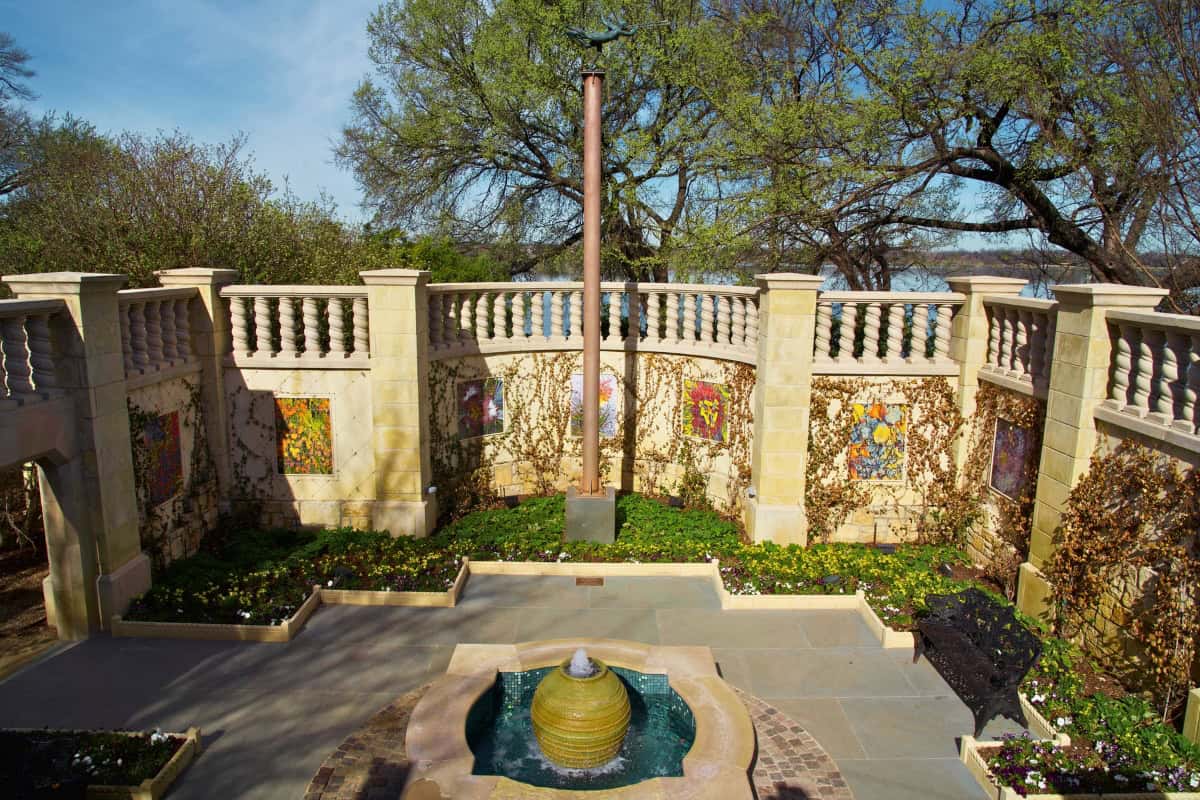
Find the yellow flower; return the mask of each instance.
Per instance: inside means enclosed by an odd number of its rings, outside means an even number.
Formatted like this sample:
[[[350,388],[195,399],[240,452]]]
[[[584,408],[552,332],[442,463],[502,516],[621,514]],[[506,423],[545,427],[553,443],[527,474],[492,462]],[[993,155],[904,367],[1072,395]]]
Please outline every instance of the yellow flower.
[[[876,444],[886,444],[892,441],[894,437],[892,430],[886,425],[880,424],[873,430],[873,438]]]

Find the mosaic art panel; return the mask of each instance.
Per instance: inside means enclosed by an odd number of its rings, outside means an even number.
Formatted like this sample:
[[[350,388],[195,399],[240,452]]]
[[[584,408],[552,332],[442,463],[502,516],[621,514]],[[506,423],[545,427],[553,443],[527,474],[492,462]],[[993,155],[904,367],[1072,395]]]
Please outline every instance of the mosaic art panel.
[[[457,383],[458,436],[460,440],[504,432],[503,380],[498,378],[485,378]]]
[[[333,474],[333,468],[330,398],[310,397],[286,398],[278,396],[275,400],[276,445],[279,471],[283,474]]]
[[[992,489],[1004,496],[1015,500],[1020,498],[1028,488],[1030,477],[1027,467],[1033,445],[1032,431],[997,416],[994,436],[991,471],[989,484]]]
[[[175,496],[182,488],[182,462],[179,415],[177,410],[147,420],[143,430],[143,438],[147,453],[147,467],[148,499],[151,506],[157,506]]]
[[[601,437],[614,437],[617,432],[618,407],[617,390],[617,380],[615,375],[602,372],[599,378],[599,430]],[[583,373],[574,373],[571,378],[570,413],[570,436],[582,436],[583,384]]]
[[[868,481],[902,481],[904,477],[908,415],[906,404],[875,402],[870,404],[854,403],[851,408],[853,419],[847,461],[851,480]]]
[[[681,411],[683,435],[723,443],[728,441],[729,431],[728,410],[730,406],[730,392],[727,385],[689,379],[684,379]]]

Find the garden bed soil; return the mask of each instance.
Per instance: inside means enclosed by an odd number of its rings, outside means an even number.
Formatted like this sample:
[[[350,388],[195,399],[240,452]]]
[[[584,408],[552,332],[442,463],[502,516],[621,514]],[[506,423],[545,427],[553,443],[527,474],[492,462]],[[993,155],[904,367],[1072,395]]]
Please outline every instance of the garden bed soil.
[[[43,653],[57,642],[56,630],[47,624],[42,588],[42,582],[48,573],[45,553],[27,547],[0,550],[0,678],[7,676]]]

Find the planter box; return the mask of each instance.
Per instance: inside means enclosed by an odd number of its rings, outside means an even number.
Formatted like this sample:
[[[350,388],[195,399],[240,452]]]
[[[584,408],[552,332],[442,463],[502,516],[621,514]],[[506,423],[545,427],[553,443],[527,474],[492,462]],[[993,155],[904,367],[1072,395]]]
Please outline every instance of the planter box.
[[[267,642],[279,643],[290,641],[299,631],[321,603],[320,587],[314,587],[313,591],[292,616],[279,625],[249,625],[206,623],[185,623],[124,620],[121,616],[113,616],[111,623],[111,635],[123,637],[166,638]]]
[[[1052,741],[1058,746],[1063,747],[1071,745],[1071,739],[1069,735],[1057,731],[1051,724],[1029,700],[1024,694],[1019,694],[1020,706],[1026,717],[1028,730],[1037,738]]]
[[[997,785],[989,772],[981,749],[999,746],[994,742],[979,742],[970,736],[963,736],[960,751],[960,758],[982,788],[989,800],[1021,800],[1021,796],[1010,787]],[[1099,797],[1109,800],[1200,800],[1200,792],[1120,792],[1100,794],[1094,793],[1078,793],[1066,794],[1050,793],[1030,794],[1026,795],[1026,800],[1095,800]]]
[[[459,599],[473,565],[469,566],[469,559],[465,558],[454,583],[448,590],[440,592],[403,591],[397,592],[366,590],[341,590],[322,587],[318,589],[321,604],[332,605],[385,606],[414,607],[454,607]]]
[[[363,590],[336,590],[317,586],[292,617],[278,625],[249,625],[205,623],[149,622],[125,620],[119,616],[112,617],[112,636],[131,637],[243,641],[285,643],[295,637],[321,604],[340,605],[433,607],[453,607],[461,595],[470,571],[469,561],[465,558],[454,583],[448,590],[441,592],[394,592]]]
[[[200,753],[202,749],[201,733],[199,728],[191,727],[184,733],[166,733],[167,736],[186,740],[156,775],[136,785],[88,785],[85,796],[89,800],[158,800],[166,794],[167,790]],[[90,731],[39,729],[7,729],[38,734],[50,734],[59,733],[76,735]],[[145,733],[118,731],[114,733],[140,737]]]
[[[915,646],[914,631],[898,631],[887,626],[870,606],[863,593],[859,591],[858,596],[861,602],[860,611],[866,624],[879,641],[881,646],[888,649],[908,649],[913,650]]]

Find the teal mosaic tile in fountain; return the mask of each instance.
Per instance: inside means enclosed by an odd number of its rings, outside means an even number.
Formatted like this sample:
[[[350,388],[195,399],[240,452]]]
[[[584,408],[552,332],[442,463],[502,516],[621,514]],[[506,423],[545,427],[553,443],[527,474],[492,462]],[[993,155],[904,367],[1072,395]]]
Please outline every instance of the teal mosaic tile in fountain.
[[[690,749],[695,737],[695,720],[689,707],[670,686],[666,675],[644,673],[613,666],[612,671],[623,681],[629,694],[631,709],[630,729],[615,761],[592,770],[563,769],[549,762],[541,753],[533,732],[530,711],[533,695],[541,681],[553,667],[521,672],[501,672],[494,686],[475,703],[467,717],[467,740],[476,758],[473,774],[502,775],[524,783],[552,788],[589,790],[615,788],[655,777],[682,776],[682,759]]]

